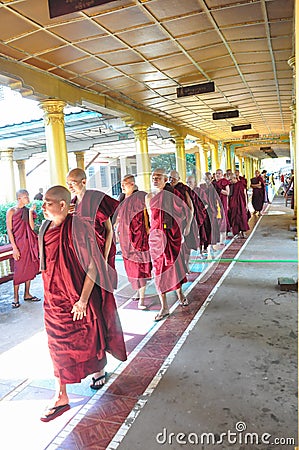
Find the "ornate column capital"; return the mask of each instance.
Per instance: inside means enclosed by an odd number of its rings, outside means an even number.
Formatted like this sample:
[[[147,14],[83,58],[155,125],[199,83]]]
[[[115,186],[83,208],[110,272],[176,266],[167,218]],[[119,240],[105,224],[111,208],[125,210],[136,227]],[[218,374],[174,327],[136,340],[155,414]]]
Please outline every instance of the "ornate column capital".
[[[1,158],[2,161],[12,161],[13,159],[14,148],[8,148],[6,149],[0,150]]]
[[[45,114],[44,115],[44,119],[45,125],[49,125],[51,123],[55,124],[54,123],[58,122],[64,124],[64,108],[67,104],[61,100],[47,99],[40,102],[39,105],[43,110]]]

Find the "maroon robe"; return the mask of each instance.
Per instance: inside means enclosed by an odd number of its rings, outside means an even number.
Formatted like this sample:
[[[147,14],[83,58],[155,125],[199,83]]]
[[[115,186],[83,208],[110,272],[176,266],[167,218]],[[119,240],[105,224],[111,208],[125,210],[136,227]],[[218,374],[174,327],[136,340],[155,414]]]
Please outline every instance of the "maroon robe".
[[[244,190],[244,184],[242,181],[238,181],[235,183],[231,184],[230,188],[229,205],[229,211],[230,221],[232,229],[233,234],[236,235],[241,231],[245,231],[249,230],[247,209],[246,206],[246,196]]]
[[[206,217],[204,221],[204,226],[206,234],[206,240],[203,245],[204,245],[205,250],[210,244],[214,245],[218,243],[220,239],[219,222],[217,218],[218,214],[218,205],[220,200],[218,195],[212,183],[208,184],[200,184],[199,190],[200,196],[204,204],[208,206],[206,210]]]
[[[265,197],[265,184],[263,178],[260,176],[251,179],[251,184],[256,184],[261,183],[261,188],[252,188],[252,205],[254,209],[254,211],[262,211]]]
[[[222,205],[222,209],[223,211],[221,215],[222,216],[219,220],[220,233],[221,232],[226,232],[230,230],[230,226],[228,214],[228,196],[225,195],[221,193],[221,190],[225,190],[226,186],[230,186],[230,181],[224,178],[219,179],[221,180],[215,181],[213,183],[214,185],[220,198]]]
[[[17,261],[14,260],[14,267],[13,284],[18,285],[24,282],[34,279],[39,272],[38,238],[36,233],[31,228],[29,222],[29,210],[26,206],[19,209],[12,215],[12,230],[16,245],[18,247],[20,254],[20,259]]]
[[[149,251],[148,236],[148,217],[145,204],[145,200],[146,192],[135,190],[130,196],[123,199],[117,210],[119,222],[118,228],[119,234],[119,238],[125,269],[129,280],[132,286],[136,290],[146,285],[146,281],[151,278],[152,265]]]
[[[95,190],[86,190],[82,200],[76,207],[76,213],[85,219],[90,221],[94,224],[98,246],[102,254],[104,253],[104,249],[106,237],[106,229],[104,224],[109,218],[112,220],[114,214],[119,204],[119,202],[103,192]],[[114,290],[117,286],[117,273],[115,269],[115,264],[116,246],[113,238],[108,258],[108,268]],[[71,201],[76,204],[77,202],[77,196]]]
[[[196,218],[193,216],[190,228],[190,233],[186,236],[185,241],[184,247],[185,247],[184,251],[186,256],[190,255],[190,250],[192,249],[196,250],[199,246],[199,230],[198,230]],[[173,186],[175,194],[176,192],[180,193],[186,204],[188,207],[186,193],[188,193],[191,201],[193,203],[192,193],[192,189],[187,185],[181,182],[179,182],[174,186]]]
[[[122,361],[126,360],[126,353],[122,330],[117,311],[114,297],[109,286],[109,281],[104,266],[104,258],[97,260],[94,255],[98,250],[92,225],[69,214],[59,227],[49,228],[51,221],[45,221],[41,228],[39,238],[40,242],[41,266],[44,285],[44,318],[50,354],[53,362],[54,374],[62,384],[77,383],[88,375],[103,369],[106,364],[106,352],[110,352],[114,357]],[[90,296],[85,317],[81,320],[73,321],[73,315],[71,311],[74,303],[79,300],[87,270],[92,258],[96,264],[97,272],[97,279]]]
[[[197,225],[199,236],[199,246],[203,246],[204,244],[207,240],[206,229],[205,231],[204,223],[206,219],[207,213],[205,206],[203,202],[203,199],[201,199],[201,191],[199,187],[195,187],[194,190],[191,190],[191,196],[194,208],[194,216],[197,223]]]
[[[182,236],[183,222],[188,213],[188,207],[178,192],[174,194],[174,189],[170,186],[166,185],[164,189],[152,197],[150,201],[150,212],[151,210],[150,224],[149,247],[154,270],[155,283],[158,293],[164,293],[178,289],[181,285],[187,281],[186,276],[187,271],[182,250]]]

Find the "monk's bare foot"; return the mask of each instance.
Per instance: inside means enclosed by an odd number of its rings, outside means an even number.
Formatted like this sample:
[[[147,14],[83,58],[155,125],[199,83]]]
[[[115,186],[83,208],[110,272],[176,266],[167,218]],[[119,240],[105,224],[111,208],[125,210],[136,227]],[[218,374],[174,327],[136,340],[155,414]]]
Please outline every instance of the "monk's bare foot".
[[[162,320],[169,316],[169,310],[165,309],[162,308],[159,312],[155,317],[155,322],[161,321]]]
[[[92,389],[97,390],[101,389],[104,385],[106,382],[107,378],[107,374],[105,371],[105,369],[103,369],[99,372],[94,373],[93,377],[92,378],[92,383],[90,386]]]
[[[143,299],[139,299],[138,304],[138,308],[139,310],[143,310],[147,309],[147,307],[144,303],[144,300]]]

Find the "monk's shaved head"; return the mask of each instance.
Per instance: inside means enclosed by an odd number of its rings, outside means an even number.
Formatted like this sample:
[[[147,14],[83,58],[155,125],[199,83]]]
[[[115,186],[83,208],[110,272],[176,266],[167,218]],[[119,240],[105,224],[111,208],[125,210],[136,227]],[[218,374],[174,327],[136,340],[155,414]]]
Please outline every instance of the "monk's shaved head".
[[[20,197],[24,195],[30,196],[29,195],[29,194],[27,190],[25,189],[21,189],[17,191],[16,194],[16,198],[18,201],[19,197]]]
[[[165,170],[166,169],[160,168],[155,169],[152,173],[152,175],[157,174],[162,175],[166,178],[168,178],[168,176]]]
[[[71,177],[80,180],[86,179],[86,173],[83,169],[79,168],[75,168],[75,169],[70,170],[67,175],[67,178]]]
[[[170,177],[174,178],[178,180],[180,179],[180,175],[179,175],[178,171],[174,170],[171,170],[169,174],[169,178]]]
[[[52,198],[54,197],[58,202],[63,200],[68,205],[70,204],[71,200],[71,194],[68,189],[67,190],[64,186],[58,185],[57,185],[48,189],[45,195],[45,197],[47,197],[51,196]]]
[[[135,178],[132,174],[128,174],[124,176],[122,181],[128,182],[135,183]]]

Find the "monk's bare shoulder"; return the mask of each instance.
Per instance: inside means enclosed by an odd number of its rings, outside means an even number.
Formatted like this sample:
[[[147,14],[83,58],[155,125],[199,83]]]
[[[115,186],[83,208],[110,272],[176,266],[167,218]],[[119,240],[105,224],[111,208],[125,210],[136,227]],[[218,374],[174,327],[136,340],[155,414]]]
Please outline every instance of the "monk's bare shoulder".
[[[17,211],[17,208],[16,207],[12,207],[8,209],[6,213],[6,217],[8,218],[13,216]]]

